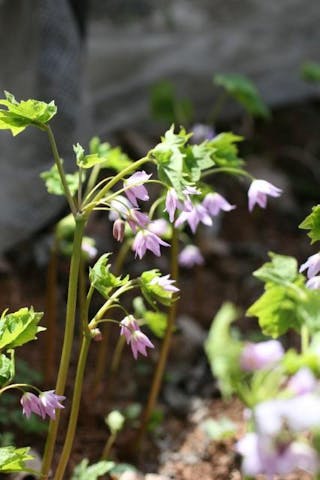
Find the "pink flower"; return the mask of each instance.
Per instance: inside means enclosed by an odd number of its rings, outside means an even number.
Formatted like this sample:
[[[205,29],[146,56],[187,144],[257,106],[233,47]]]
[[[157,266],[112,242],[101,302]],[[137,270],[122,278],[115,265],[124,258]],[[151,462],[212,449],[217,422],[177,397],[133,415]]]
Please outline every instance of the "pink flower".
[[[309,257],[305,263],[300,266],[299,272],[303,272],[303,271],[307,270],[307,275],[308,279],[312,278],[320,272],[320,252]]]
[[[23,414],[28,418],[30,418],[32,412],[43,418],[43,414],[42,405],[38,396],[30,392],[25,392],[21,398],[20,402],[22,406],[23,410]]]
[[[306,287],[312,290],[316,290],[320,289],[320,276],[315,276],[311,278],[306,282]]]
[[[196,265],[201,265],[204,263],[204,259],[200,252],[199,248],[194,245],[188,245],[181,251],[178,258],[179,260],[179,264],[184,267],[190,268]]]
[[[170,227],[169,223],[164,219],[160,218],[152,222],[148,225],[148,230],[157,235],[160,236],[164,235],[169,231]]]
[[[165,211],[169,214],[169,218],[170,222],[174,221],[175,212],[177,208],[182,208],[181,202],[180,201],[176,192],[173,188],[169,188],[166,196]]]
[[[55,420],[55,410],[58,409],[62,409],[65,407],[59,402],[62,402],[65,398],[65,396],[55,394],[53,389],[49,391],[46,391],[41,393],[39,396],[40,401],[42,406],[42,418],[45,418],[45,415],[48,415],[51,419]]]
[[[127,215],[127,220],[131,229],[135,234],[136,232],[138,227],[143,228],[147,226],[150,221],[148,215],[142,212],[135,208],[130,208]]]
[[[273,340],[263,342],[255,343],[248,343],[245,345],[240,357],[240,364],[242,369],[246,371],[253,371],[269,367],[274,364],[278,362],[282,357],[284,355],[284,351],[282,346],[279,341]]]
[[[203,201],[202,205],[206,208],[208,212],[211,216],[215,216],[219,214],[221,210],[226,211],[230,211],[236,208],[236,206],[235,205],[231,205],[225,198],[218,193],[214,192],[216,193],[210,193],[206,195]]]
[[[301,395],[303,394],[310,393],[316,389],[317,382],[315,377],[309,368],[303,367],[294,375],[290,379],[288,382],[287,387],[291,392],[297,395]]]
[[[127,343],[128,345],[129,343],[132,335],[134,331],[140,330],[137,320],[135,319],[133,315],[127,315],[120,323],[121,327],[120,334],[125,336]]]
[[[139,231],[135,238],[133,243],[132,248],[135,252],[135,256],[137,256],[141,259],[143,257],[147,250],[149,250],[157,256],[161,256],[160,245],[169,247],[170,245],[162,240],[162,239],[152,232],[148,230],[144,229]]]
[[[270,183],[264,180],[260,180],[256,179],[258,180],[253,180],[250,186],[248,191],[249,207],[249,211],[252,211],[256,203],[262,208],[265,208],[267,204],[267,196],[278,197],[282,194],[282,190],[276,187]]]
[[[118,218],[114,221],[113,228],[113,236],[118,242],[122,242],[124,238],[125,226],[125,225],[124,221],[119,218]]]
[[[200,222],[206,225],[211,226],[212,224],[212,220],[208,213],[207,209],[201,204],[196,204],[198,205],[193,205],[191,211],[183,211],[176,220],[175,225],[177,227],[181,225],[187,221],[194,234]]]
[[[169,292],[178,292],[180,288],[178,288],[172,284],[175,283],[175,280],[169,278],[169,273],[168,275],[162,276],[157,276],[152,279],[150,283],[150,285],[158,285],[166,291]]]
[[[147,356],[147,353],[146,348],[154,348],[154,346],[146,335],[139,330],[135,330],[131,335],[129,342],[131,347],[134,358],[135,360],[138,356],[138,352],[145,356]]]
[[[138,206],[137,199],[145,201],[149,200],[148,192],[146,188],[143,184],[151,177],[151,173],[149,176],[145,171],[137,171],[127,179],[124,182],[125,193],[132,205],[136,207]]]

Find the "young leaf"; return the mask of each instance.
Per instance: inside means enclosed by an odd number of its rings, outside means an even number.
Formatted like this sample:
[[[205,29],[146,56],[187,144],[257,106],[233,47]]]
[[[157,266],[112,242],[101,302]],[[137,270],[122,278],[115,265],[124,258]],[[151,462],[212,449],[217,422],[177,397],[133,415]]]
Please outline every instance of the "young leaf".
[[[230,95],[244,107],[248,113],[254,116],[266,118],[270,116],[270,111],[262,99],[256,87],[249,79],[242,75],[236,74],[218,74],[214,76],[213,81],[215,85],[223,87],[228,93]]]
[[[300,276],[298,273],[298,267],[296,259],[290,256],[280,255],[270,252],[269,255],[272,261],[266,263],[259,269],[255,271],[253,275],[259,279],[264,282],[272,282],[281,285],[286,285],[290,282],[296,281]]]
[[[82,146],[78,143],[77,144],[73,146],[74,153],[76,154],[76,162],[78,166],[85,169],[92,168],[94,165],[102,163],[105,160],[99,156],[98,153],[88,154],[90,155],[85,155],[85,152]]]
[[[64,191],[63,187],[58,170],[56,165],[54,165],[49,171],[45,171],[40,174],[40,176],[45,182],[48,193],[56,195],[64,195]],[[79,173],[75,172],[74,174],[66,174],[66,181],[68,185],[71,195],[74,195],[78,189],[79,183]]]
[[[47,124],[56,113],[57,109],[53,101],[48,103],[31,99],[30,100],[17,102],[12,94],[5,92],[6,98],[5,100],[0,100],[0,106],[3,105],[6,109],[0,108],[0,129],[9,129],[13,135],[16,135],[24,130],[29,125],[41,126]]]
[[[312,213],[307,216],[299,226],[299,228],[307,230],[310,230],[307,235],[311,238],[311,244],[315,243],[315,242],[320,240],[320,205],[317,205],[312,208]]]
[[[71,480],[97,480],[100,476],[104,475],[109,472],[114,468],[116,464],[111,461],[100,461],[94,464],[89,466],[89,460],[85,458],[75,468],[72,475]]]
[[[11,381],[14,376],[15,370],[14,358],[13,353],[10,358],[4,354],[0,354],[0,388],[2,388]]]
[[[242,141],[243,137],[236,135],[231,132],[225,132],[216,136],[211,140],[207,142],[208,147],[212,149],[212,157],[215,164],[220,167],[233,167],[237,168],[242,166],[244,162],[238,155],[238,150],[237,143]]]
[[[164,313],[159,311],[145,311],[143,314],[143,319],[145,320],[146,324],[151,331],[155,335],[159,338],[163,338],[166,330],[167,324],[167,314]]]
[[[305,62],[302,66],[301,70],[302,78],[307,81],[311,83],[320,83],[320,64],[315,62]]]
[[[116,288],[126,284],[129,280],[129,276],[125,276],[122,280],[120,276],[118,277],[111,273],[110,270],[111,264],[108,263],[110,253],[106,253],[100,257],[94,266],[90,270],[89,277],[92,285],[102,296],[107,297],[110,291],[114,288]]]
[[[173,292],[165,288],[156,282],[157,278],[161,277],[161,272],[156,269],[151,270],[143,272],[139,279],[141,292],[144,297],[149,304],[153,307],[155,307],[157,301],[163,305],[168,306],[172,304],[173,298]]]
[[[108,142],[101,143],[99,137],[93,137],[90,142],[90,155],[96,154],[101,160],[101,168],[107,168],[120,172],[132,163],[132,160],[122,151],[120,147],[112,147]]]
[[[23,448],[16,448],[12,446],[0,448],[0,473],[8,473],[15,472],[24,471],[26,467],[25,462],[34,458],[28,453],[30,449],[29,447]]]
[[[4,348],[8,349],[15,348],[37,338],[36,334],[41,331],[46,330],[42,327],[39,327],[38,324],[44,314],[41,312],[35,312],[32,307],[29,309],[25,307],[20,309],[16,312],[3,315],[0,320],[0,351]]]

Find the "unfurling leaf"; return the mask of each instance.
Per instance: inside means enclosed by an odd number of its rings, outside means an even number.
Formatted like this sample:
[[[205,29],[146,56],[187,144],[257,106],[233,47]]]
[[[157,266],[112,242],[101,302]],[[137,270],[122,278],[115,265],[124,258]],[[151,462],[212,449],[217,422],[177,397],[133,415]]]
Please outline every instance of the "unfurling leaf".
[[[32,307],[29,309],[25,307],[13,313],[1,315],[0,324],[0,350],[5,348],[6,350],[15,348],[37,338],[36,336],[38,332],[45,330],[46,329],[37,325],[43,316],[43,312],[35,312]]]

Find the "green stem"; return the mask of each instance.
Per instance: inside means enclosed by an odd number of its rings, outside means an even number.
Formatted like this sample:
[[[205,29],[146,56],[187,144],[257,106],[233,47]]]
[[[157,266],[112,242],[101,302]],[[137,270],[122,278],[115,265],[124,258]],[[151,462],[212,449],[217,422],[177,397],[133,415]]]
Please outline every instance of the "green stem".
[[[59,395],[63,395],[64,393],[69,366],[74,335],[75,313],[76,309],[77,293],[81,253],[81,249],[83,233],[86,221],[84,217],[80,216],[76,218],[76,223],[73,247],[73,251],[71,259],[68,291],[65,330],[60,363],[55,391]],[[60,418],[60,410],[56,411],[56,420],[51,420],[49,426],[48,434],[44,453],[42,471],[43,477],[47,478],[50,470],[58,429]]]
[[[236,175],[241,175],[250,178],[250,180],[254,180],[254,177],[246,171],[245,170],[233,167],[220,167],[216,168],[213,168],[205,171],[201,174],[201,178],[203,178],[213,174],[220,173],[228,173]]]
[[[143,414],[140,428],[138,434],[136,447],[138,450],[143,439],[147,428],[148,423],[157,401],[167,361],[172,338],[175,326],[177,307],[177,301],[173,301],[169,309],[167,326],[164,338],[162,344],[159,358],[154,375],[146,407]],[[171,251],[171,278],[177,282],[179,270],[178,261],[178,239],[179,233],[177,229],[173,228]]]
[[[123,351],[126,341],[126,340],[125,336],[119,336],[114,352],[112,358],[111,365],[110,370],[111,368],[111,373],[112,375],[117,372],[119,367]]]
[[[110,451],[116,439],[117,433],[112,433],[109,437],[105,445],[101,458],[101,460],[107,460],[109,457]]]
[[[309,333],[308,328],[306,325],[302,325],[301,330],[301,350],[302,354],[306,353],[307,349],[308,351],[309,343]]]
[[[56,165],[58,170],[63,187],[65,195],[69,204],[70,209],[74,216],[76,216],[77,211],[74,200],[72,196],[67,183],[66,178],[61,159],[58,152],[56,143],[51,127],[46,124],[45,129],[47,132],[54,159]]]
[[[54,478],[54,480],[63,480],[65,471],[70,455],[72,449],[75,433],[78,419],[83,383],[84,374],[86,365],[87,357],[91,340],[90,336],[84,333],[83,337],[80,352],[75,380],[73,397],[72,402],[71,409],[67,431],[63,448],[58,465]]]
[[[222,91],[219,95],[209,116],[209,122],[214,125],[216,125],[215,124],[225,102],[228,97],[228,95],[226,91]]]

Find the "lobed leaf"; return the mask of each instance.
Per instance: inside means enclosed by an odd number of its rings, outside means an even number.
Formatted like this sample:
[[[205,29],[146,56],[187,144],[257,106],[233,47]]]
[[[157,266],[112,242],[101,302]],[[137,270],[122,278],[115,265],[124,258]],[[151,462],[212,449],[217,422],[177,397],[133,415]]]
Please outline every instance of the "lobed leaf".
[[[105,253],[107,254],[102,255],[95,264],[90,270],[89,277],[92,285],[102,296],[107,297],[110,291],[114,288],[116,288],[126,284],[129,279],[128,275],[122,279],[116,276],[110,272],[111,265],[109,262],[110,253]]]
[[[32,307],[29,309],[25,307],[13,313],[3,315],[0,320],[0,350],[4,348],[8,349],[15,348],[37,338],[36,334],[41,331],[45,330],[45,328],[37,326],[43,315],[43,312],[35,312]]]
[[[85,458],[75,468],[72,475],[71,480],[97,480],[100,476],[104,475],[109,472],[114,468],[116,464],[111,461],[100,461],[94,464],[89,465],[89,460]]]
[[[29,447],[23,448],[16,448],[12,446],[0,448],[0,473],[8,473],[15,472],[24,471],[26,467],[25,463],[34,458],[28,453],[30,449]]]
[[[296,259],[292,257],[283,255],[276,254],[270,251],[269,254],[271,261],[266,263],[252,274],[259,279],[264,282],[272,282],[276,284],[282,285],[286,285],[290,282],[295,282],[300,276],[298,272],[298,265]]]
[[[60,176],[56,165],[52,165],[54,166],[48,171],[43,172],[39,175],[45,182],[48,193],[56,195],[65,195],[64,191]],[[66,181],[68,185],[71,195],[73,195],[77,192],[79,184],[79,174],[80,173],[76,172],[72,174],[66,174]]]
[[[312,212],[303,220],[299,226],[299,228],[307,230],[310,230],[307,234],[311,240],[311,244],[315,243],[315,242],[320,240],[320,205],[317,205],[312,208]]]

